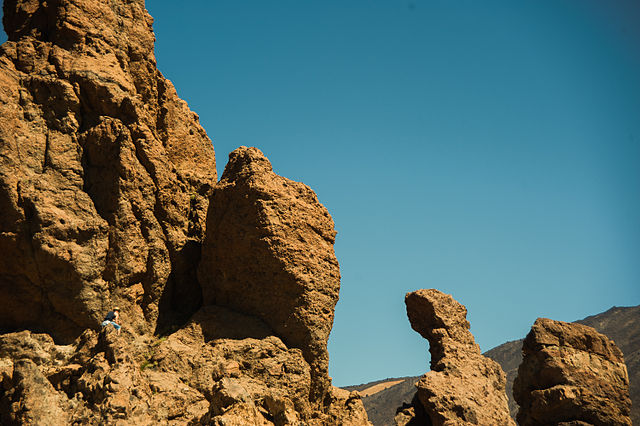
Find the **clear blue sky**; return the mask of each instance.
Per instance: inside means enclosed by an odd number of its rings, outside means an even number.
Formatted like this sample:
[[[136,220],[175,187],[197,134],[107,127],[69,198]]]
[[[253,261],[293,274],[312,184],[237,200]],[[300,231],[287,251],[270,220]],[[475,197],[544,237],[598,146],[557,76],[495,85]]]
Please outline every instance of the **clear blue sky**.
[[[334,384],[340,386],[389,377],[422,374],[428,369],[428,343],[410,328],[404,309],[405,292],[432,287],[451,294],[468,308],[473,334],[483,350],[523,337],[538,316],[571,321],[617,306],[640,305],[640,10],[640,3],[632,0],[528,0],[524,1],[272,0],[194,0],[182,3],[147,0],[157,37],[156,54],[160,70],[174,82],[180,96],[197,112],[215,147],[220,174],[230,151],[241,145],[257,146],[269,157],[277,173],[309,185],[332,214],[338,231],[336,250],[342,272],[342,289],[329,346]]]

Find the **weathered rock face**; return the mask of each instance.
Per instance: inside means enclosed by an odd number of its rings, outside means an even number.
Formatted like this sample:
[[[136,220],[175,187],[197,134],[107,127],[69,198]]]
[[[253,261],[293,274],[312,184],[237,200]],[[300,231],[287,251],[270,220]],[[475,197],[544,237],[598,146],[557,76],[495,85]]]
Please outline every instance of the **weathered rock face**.
[[[412,328],[429,341],[431,357],[431,371],[425,374],[417,384],[417,396],[421,406],[403,409],[396,418],[397,424],[406,424],[414,418],[414,423],[420,422],[419,418],[412,417],[423,410],[428,420],[421,424],[446,425],[471,424],[488,425],[515,425],[509,414],[508,402],[505,390],[505,375],[500,366],[494,361],[481,355],[480,350],[469,330],[470,326],[466,319],[467,309],[451,297],[434,289],[428,289],[408,293],[405,298],[407,312]]]
[[[140,0],[4,0],[4,23],[10,40],[0,47],[0,251],[0,333],[0,375],[0,424],[86,424],[369,425],[359,394],[331,387],[326,346],[339,290],[339,270],[333,249],[335,234],[330,216],[307,186],[274,175],[269,162],[256,148],[240,148],[233,153],[221,182],[217,186],[213,146],[193,114],[155,67],[151,19]],[[105,313],[117,304],[121,307],[122,332],[116,336],[111,325],[96,332]],[[206,224],[208,228],[203,261],[198,269]],[[196,270],[206,286],[199,286]]]
[[[556,424],[615,425],[631,425],[628,375],[622,353],[612,340],[588,326],[538,318],[523,343],[523,360],[514,383],[514,396],[520,407],[517,417],[518,423],[522,425]]]
[[[299,349],[288,349],[278,337],[268,336],[269,328],[258,320],[219,307],[207,307],[200,311],[187,326],[167,337],[159,338],[148,336],[130,340],[117,336],[110,326],[99,333],[88,330],[70,346],[56,346],[48,335],[33,334],[27,331],[0,336],[0,423],[4,425],[25,424],[190,424],[265,425],[369,425],[359,394],[332,388],[327,392],[326,411],[314,410],[308,398],[311,386],[311,372]],[[233,320],[255,336],[241,339],[226,337],[238,333],[238,329],[228,330],[228,320]]]
[[[332,326],[335,306],[338,299],[340,280],[339,266],[335,256],[333,246],[336,233],[329,213],[318,201],[313,191],[305,185],[276,175],[269,162],[258,149],[242,147],[231,153],[221,180],[214,189],[208,214],[206,236],[203,246],[199,275],[205,304],[223,306],[261,319],[291,348],[298,348],[311,366],[312,381],[311,400],[320,402],[329,388],[327,342]]]
[[[97,0],[4,0],[4,24],[9,40],[0,47],[0,252],[0,331],[27,328],[49,332],[59,341],[71,341],[86,328],[94,326],[114,303],[119,305],[136,332],[144,333],[155,328],[159,317],[169,313],[186,317],[198,308],[201,297],[195,274],[210,189],[216,180],[214,149],[195,115],[156,68],[152,20],[145,9],[143,0],[121,1]],[[158,306],[166,300],[164,310]]]
[[[170,418],[183,424],[194,419],[198,419],[206,413],[209,405],[203,395],[181,381],[177,374],[170,372],[160,374],[147,366],[149,356],[148,349],[153,350],[159,343],[140,340],[129,344],[108,328],[99,334],[89,329],[71,346],[57,346],[38,335],[22,332],[4,336],[0,341],[0,350],[14,366],[2,376],[2,388],[5,392],[0,392],[1,424],[116,424],[161,424]],[[15,348],[18,340],[29,343]]]

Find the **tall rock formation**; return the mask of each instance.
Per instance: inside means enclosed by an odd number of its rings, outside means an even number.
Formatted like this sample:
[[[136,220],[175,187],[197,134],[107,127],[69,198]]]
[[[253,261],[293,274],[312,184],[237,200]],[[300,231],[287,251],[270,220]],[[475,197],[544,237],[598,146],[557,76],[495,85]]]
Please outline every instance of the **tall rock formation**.
[[[629,381],[622,353],[611,339],[584,325],[538,318],[523,343],[523,361],[518,370],[518,374],[514,382],[514,397],[520,406],[517,416],[518,423],[522,426],[544,424],[579,424],[599,426],[610,425],[631,425],[630,415]]]
[[[417,384],[417,398],[414,398],[413,406],[400,410],[396,419],[397,424],[431,424],[436,426],[445,425],[475,424],[482,425],[515,425],[509,414],[507,398],[505,391],[505,375],[498,363],[483,356],[470,331],[470,324],[466,319],[467,309],[450,296],[433,289],[424,289],[406,294],[405,301],[408,315],[412,328],[429,341],[431,357],[431,370],[422,377]]]
[[[328,373],[327,341],[339,292],[339,268],[333,249],[335,234],[331,217],[308,187],[273,174],[269,161],[255,148],[241,148],[233,152],[221,182],[216,184],[214,149],[194,114],[155,67],[152,21],[141,0],[4,0],[4,24],[10,40],[0,47],[0,251],[0,393],[0,424],[152,424],[369,425],[359,394],[333,388]],[[122,308],[122,334],[116,334],[110,325],[97,331],[104,314],[117,304]],[[204,257],[199,264],[206,230]]]
[[[9,40],[0,47],[0,252],[0,331],[26,328],[48,332],[59,342],[70,342],[86,328],[93,327],[114,304],[122,305],[123,314],[136,333],[152,332],[160,320],[186,319],[202,302],[195,272],[204,227],[210,189],[216,181],[214,150],[197,117],[177,95],[173,86],[156,68],[152,19],[145,9],[143,0],[120,1],[104,0],[5,0],[3,21]]]
[[[327,341],[332,327],[335,305],[338,299],[340,283],[339,267],[333,248],[336,233],[329,213],[319,202],[314,192],[304,184],[274,174],[270,163],[258,149],[241,147],[230,154],[228,163],[220,181],[213,191],[207,219],[207,228],[199,271],[204,303],[226,307],[263,320],[288,347],[301,349],[304,358],[311,366],[312,381],[311,400],[321,402],[329,389]]]

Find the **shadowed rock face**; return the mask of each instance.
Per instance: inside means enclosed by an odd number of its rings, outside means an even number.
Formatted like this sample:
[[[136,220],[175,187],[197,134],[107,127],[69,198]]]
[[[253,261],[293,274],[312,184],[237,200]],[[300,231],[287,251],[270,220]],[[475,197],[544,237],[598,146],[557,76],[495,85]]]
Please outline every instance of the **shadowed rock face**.
[[[518,370],[518,375],[514,382],[514,396],[520,407],[517,417],[518,423],[522,425],[554,424],[631,425],[629,416],[631,404],[629,396],[629,385],[627,372],[622,353],[612,340],[588,326],[538,318],[523,343],[523,361]]]
[[[416,424],[451,425],[455,424],[502,425],[515,425],[509,414],[505,385],[505,374],[496,362],[481,355],[480,350],[469,330],[470,324],[466,319],[467,309],[451,297],[434,289],[428,289],[408,293],[405,298],[407,312],[412,328],[429,341],[431,356],[431,370],[422,377],[417,384],[417,402],[414,398],[413,406],[400,410],[396,419],[397,424]]]
[[[231,153],[221,180],[214,189],[207,219],[207,234],[204,242],[199,274],[205,304],[224,306],[261,319],[291,348],[299,348],[310,365],[313,382],[311,400],[320,401],[329,388],[327,341],[332,327],[335,305],[338,299],[340,283],[339,267],[333,248],[336,233],[329,213],[319,202],[314,192],[305,185],[276,175],[272,170],[271,164],[258,149],[242,147]]]
[[[156,68],[152,22],[142,0],[124,1],[90,0],[5,0],[3,21],[9,40],[0,47],[0,249],[0,331],[25,328],[49,332],[59,341],[71,341],[86,328],[94,326],[114,303],[122,306],[125,318],[140,334],[154,329],[161,311],[161,299],[167,300],[165,312],[182,305],[186,317],[199,307],[201,298],[195,270],[204,229],[209,190],[216,180],[214,149],[195,115]]]

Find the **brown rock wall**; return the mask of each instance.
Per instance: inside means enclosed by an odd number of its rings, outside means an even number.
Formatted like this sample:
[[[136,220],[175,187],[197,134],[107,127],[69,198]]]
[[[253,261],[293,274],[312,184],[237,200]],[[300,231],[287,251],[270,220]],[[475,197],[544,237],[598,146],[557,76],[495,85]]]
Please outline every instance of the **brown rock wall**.
[[[213,146],[193,113],[157,69],[153,51],[152,21],[141,0],[5,0],[3,21],[10,40],[0,47],[0,251],[0,326],[0,344],[0,424],[248,424],[369,425],[359,395],[331,387],[326,346],[338,297],[340,273],[333,249],[335,234],[331,218],[309,187],[273,174],[269,161],[255,147],[235,150],[217,186]],[[122,333],[116,335],[111,325],[96,332],[104,314],[116,305],[121,306]],[[198,267],[206,227],[207,233],[202,264]]]
[[[45,1],[5,0],[3,21],[10,40],[0,47],[0,248],[7,255],[0,259],[0,329],[28,328],[50,332],[57,340],[70,341],[87,328],[95,325],[113,304],[122,305],[133,331],[142,332],[156,327],[163,295],[167,295],[165,323],[193,313],[201,303],[195,268],[203,235],[209,192],[216,180],[214,150],[195,114],[179,99],[171,83],[156,70],[152,21],[141,0],[127,2],[75,0]],[[176,294],[184,299],[182,304],[174,301]],[[175,308],[180,305],[186,306],[183,313]]]

